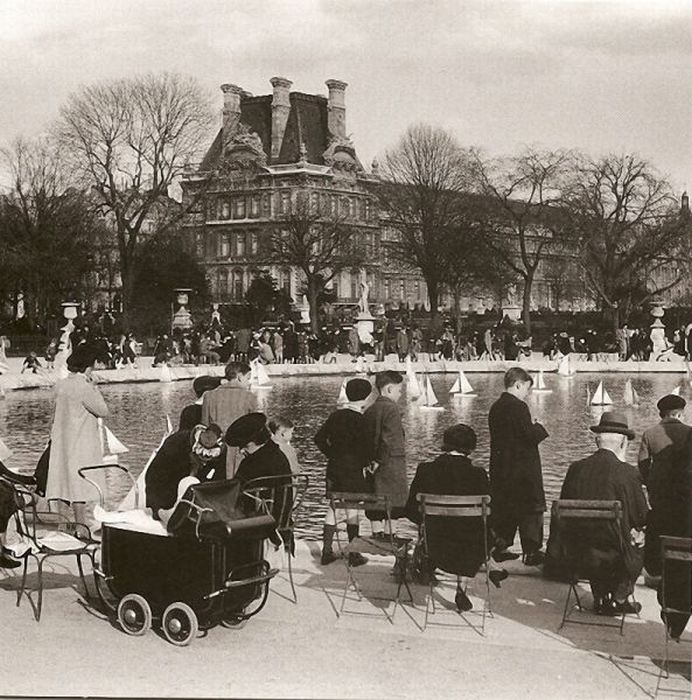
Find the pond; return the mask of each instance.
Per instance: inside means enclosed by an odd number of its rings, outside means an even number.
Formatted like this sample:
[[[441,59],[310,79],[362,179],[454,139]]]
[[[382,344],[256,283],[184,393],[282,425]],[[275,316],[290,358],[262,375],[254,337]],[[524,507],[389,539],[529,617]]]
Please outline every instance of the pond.
[[[587,428],[598,421],[601,410],[588,407],[586,398],[588,386],[592,392],[602,379],[615,404],[623,408],[622,399],[626,379],[630,379],[641,400],[640,407],[626,409],[630,424],[637,433],[658,420],[655,404],[659,397],[683,383],[678,374],[595,374],[582,373],[570,378],[545,374],[550,393],[533,393],[528,400],[533,417],[544,424],[551,436],[540,446],[548,501],[557,497],[562,480],[570,462],[587,455],[594,449],[593,435]],[[342,379],[338,377],[286,378],[276,378],[272,390],[260,392],[264,412],[270,415],[286,414],[297,424],[294,440],[303,468],[311,480],[299,528],[300,535],[312,538],[319,537],[326,506],[324,483],[325,461],[312,442],[313,436],[330,411],[334,410]],[[404,394],[400,405],[407,438],[409,478],[413,476],[417,463],[431,457],[439,448],[444,428],[458,422],[470,424],[478,433],[478,448],[473,457],[475,463],[487,468],[489,453],[487,418],[489,407],[502,391],[502,374],[468,374],[478,396],[470,398],[458,398],[448,393],[455,375],[432,375],[432,384],[445,411],[422,411],[407,402]],[[168,414],[176,427],[180,409],[194,398],[190,382],[100,386],[111,412],[106,424],[131,451],[119,460],[135,474],[139,472],[164,433]],[[49,435],[53,409],[52,391],[48,389],[8,392],[5,400],[0,401],[0,437],[15,453],[8,463],[14,469],[32,471]],[[125,481],[114,477],[110,484],[109,502],[116,504],[128,489]],[[639,440],[630,442],[629,462],[636,463]]]

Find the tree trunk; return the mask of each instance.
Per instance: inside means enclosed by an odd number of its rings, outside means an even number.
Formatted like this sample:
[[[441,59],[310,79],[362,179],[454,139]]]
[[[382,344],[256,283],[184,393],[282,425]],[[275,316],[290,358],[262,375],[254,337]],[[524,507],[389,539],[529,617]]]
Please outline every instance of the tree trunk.
[[[457,336],[461,333],[461,325],[460,303],[461,291],[458,287],[453,290],[454,304],[454,312],[456,332]]]
[[[534,277],[533,273],[526,276],[524,280],[522,318],[527,335],[531,336],[531,296]]]
[[[317,334],[319,330],[318,307],[319,283],[314,279],[308,281],[308,300],[310,311],[310,321],[311,331],[316,334]]]
[[[439,314],[438,310],[439,302],[439,286],[436,278],[431,278],[426,276],[426,283],[428,292],[428,296],[431,309],[431,328],[435,331],[437,331],[439,327]]]
[[[129,330],[129,324],[132,317],[132,312],[134,305],[134,287],[135,279],[133,266],[130,265],[128,260],[128,263],[121,265],[122,294],[122,312],[121,316],[123,328]]]

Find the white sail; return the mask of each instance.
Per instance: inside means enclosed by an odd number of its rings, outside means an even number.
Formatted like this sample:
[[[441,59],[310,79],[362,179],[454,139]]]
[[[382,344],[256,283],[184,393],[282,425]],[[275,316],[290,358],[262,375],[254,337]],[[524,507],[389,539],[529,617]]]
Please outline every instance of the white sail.
[[[458,377],[457,377],[449,391],[450,394],[454,394],[459,393],[461,392],[460,381]]]
[[[571,368],[570,359],[570,355],[564,355],[558,364],[557,373],[562,376],[572,376],[573,373]]]
[[[457,379],[455,381],[449,393],[471,396],[476,396],[475,392],[472,386],[468,380],[463,370],[459,370]]]
[[[670,392],[672,396],[673,395],[680,396],[681,394],[681,389],[679,385],[678,385]]]
[[[107,454],[112,455],[117,455],[129,452],[129,448],[123,444],[104,423],[105,442],[104,446]]]
[[[339,394],[337,401],[337,405],[343,405],[348,403],[348,398],[346,392],[346,388],[347,380],[343,379],[340,389]]]
[[[160,368],[160,382],[169,383],[173,381],[173,377],[170,368],[167,364],[163,364]]]
[[[413,370],[412,366],[409,366],[406,371],[407,387],[407,393],[409,397],[413,399],[417,399],[421,394],[421,387],[415,372]]]
[[[607,391],[604,387],[602,382],[600,382],[591,400],[591,405],[609,405],[613,403]]]
[[[623,401],[624,405],[629,406],[635,405],[634,390],[630,379],[627,379],[624,390],[623,397]]]
[[[166,418],[166,437],[174,432],[174,428],[173,424],[169,415],[167,413]]]
[[[271,381],[269,376],[266,370],[262,364],[257,360],[256,369],[257,384],[261,386],[271,385]]]
[[[0,439],[0,462],[6,462],[11,457],[13,453],[11,449]]]
[[[547,387],[545,383],[544,374],[543,370],[539,370],[537,376],[533,391],[539,393],[552,393],[552,390]]]
[[[640,399],[638,394],[634,388],[632,389],[633,395],[633,405],[638,406],[640,403]]]
[[[429,377],[426,373],[423,391],[417,401],[417,403],[420,408],[429,409],[443,410],[442,405],[440,407]]]

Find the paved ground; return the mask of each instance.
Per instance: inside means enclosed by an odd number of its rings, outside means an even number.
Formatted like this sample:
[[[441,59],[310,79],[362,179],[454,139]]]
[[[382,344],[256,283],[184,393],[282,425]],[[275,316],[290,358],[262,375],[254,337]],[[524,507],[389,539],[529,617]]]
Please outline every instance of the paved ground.
[[[433,624],[423,631],[426,588],[414,586],[414,604],[398,608],[390,622],[394,604],[377,599],[395,592],[387,559],[373,560],[358,571],[365,599],[347,601],[346,613],[336,616],[346,569],[340,561],[320,568],[315,543],[299,543],[297,564],[298,604],[290,602],[290,588],[283,572],[275,581],[266,609],[240,629],[214,628],[185,648],[173,647],[154,630],[142,637],[130,637],[84,602],[72,565],[56,561],[48,571],[42,621],[36,624],[28,598],[19,608],[15,607],[16,574],[0,570],[0,646],[3,650],[4,670],[0,691],[4,695],[59,695],[257,697],[400,698],[480,697],[633,698],[654,696],[659,679],[664,638],[653,591],[640,586],[636,594],[645,606],[641,619],[628,618],[622,638],[617,630],[569,625],[558,631],[567,586],[542,580],[519,564],[511,563],[512,576],[491,593],[493,616],[486,621],[485,637],[479,634],[480,615],[472,613],[462,618],[439,600]],[[661,680],[660,697],[690,697],[690,644],[674,645],[675,664],[670,678]],[[480,575],[474,584],[477,594],[485,594]],[[29,585],[36,585],[36,576],[29,575]],[[471,597],[480,609],[480,598]]]

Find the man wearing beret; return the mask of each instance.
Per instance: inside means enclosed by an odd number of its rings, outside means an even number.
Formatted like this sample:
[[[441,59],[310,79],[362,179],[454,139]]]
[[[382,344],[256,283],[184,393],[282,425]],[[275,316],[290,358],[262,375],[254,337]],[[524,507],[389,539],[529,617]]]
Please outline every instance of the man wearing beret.
[[[315,444],[328,459],[326,474],[327,496],[332,492],[366,493],[370,491],[370,485],[365,477],[364,470],[368,466],[370,458],[368,443],[363,439],[366,428],[363,413],[364,406],[373,389],[368,379],[354,378],[347,382],[345,389],[348,402],[330,415],[314,437]],[[337,528],[335,513],[328,507],[323,528],[323,546],[321,558],[321,565],[327,565],[338,558],[333,551],[333,541]],[[350,541],[359,536],[358,510],[346,511],[347,527],[347,536]],[[367,562],[365,557],[357,552],[351,552],[349,556],[351,566],[358,566]]]
[[[647,505],[637,470],[625,461],[628,441],[634,438],[634,432],[629,428],[625,414],[614,411],[603,413],[599,423],[589,429],[596,434],[597,451],[593,454],[570,465],[560,493],[560,499],[620,501],[622,507],[620,532],[615,531],[611,523],[582,521],[561,526],[562,539],[569,556],[579,562],[578,570],[588,575],[594,599],[594,610],[597,614],[606,615],[639,613],[642,604],[629,600],[643,565],[642,549],[643,539],[642,533],[647,517]]]

